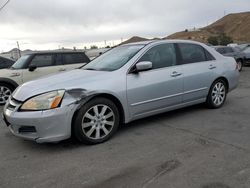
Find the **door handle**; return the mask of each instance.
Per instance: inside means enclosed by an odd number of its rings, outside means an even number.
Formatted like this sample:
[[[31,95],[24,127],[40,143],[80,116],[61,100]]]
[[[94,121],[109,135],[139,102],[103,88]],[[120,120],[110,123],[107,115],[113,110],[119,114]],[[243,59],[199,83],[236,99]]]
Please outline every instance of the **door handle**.
[[[66,69],[65,68],[61,68],[61,69],[58,70],[60,71],[66,71]]]
[[[20,76],[20,73],[13,73],[9,76],[11,77],[15,77]]]
[[[177,77],[182,75],[182,73],[179,73],[175,71],[171,74],[171,77]]]
[[[210,71],[211,70],[216,68],[216,66],[211,64],[209,67]]]

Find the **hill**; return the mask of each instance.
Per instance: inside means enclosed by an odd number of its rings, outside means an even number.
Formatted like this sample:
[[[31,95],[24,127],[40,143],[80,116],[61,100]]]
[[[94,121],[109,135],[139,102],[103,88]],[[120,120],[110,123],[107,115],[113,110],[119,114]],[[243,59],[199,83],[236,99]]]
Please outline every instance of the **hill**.
[[[229,14],[210,25],[209,26],[192,31],[187,31],[178,32],[167,37],[163,38],[164,39],[189,39],[198,41],[203,42],[207,42],[207,40],[210,36],[214,36],[219,34],[224,33],[229,36],[235,41],[233,42],[241,43],[246,42],[250,42],[250,12],[243,12],[245,13],[241,13]]]
[[[232,38],[235,43],[250,43],[250,12],[242,12],[244,13],[239,13],[229,14],[206,27],[192,30],[193,31],[188,31],[188,30],[175,33],[169,36],[162,38],[163,40],[166,39],[184,39],[193,40],[201,42],[207,43],[207,39],[211,36],[215,36],[224,33]],[[135,36],[124,42],[120,44],[124,44],[149,40],[153,40],[151,39],[144,38],[137,36]],[[154,39],[158,39],[160,38],[156,38]]]
[[[150,40],[148,39],[136,36],[133,37],[121,43],[121,45],[124,44],[132,43],[136,42],[140,42]]]

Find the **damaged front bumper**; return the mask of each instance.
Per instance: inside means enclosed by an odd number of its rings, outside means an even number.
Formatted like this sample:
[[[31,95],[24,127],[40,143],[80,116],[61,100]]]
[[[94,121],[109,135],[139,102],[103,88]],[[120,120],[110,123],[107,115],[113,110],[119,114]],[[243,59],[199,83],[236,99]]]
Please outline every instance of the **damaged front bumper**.
[[[66,105],[62,107],[50,110],[42,111],[31,111],[23,112],[17,110],[18,106],[15,102],[15,104],[17,107],[13,109],[11,106],[14,106],[12,101],[10,99],[4,108],[3,114],[4,120],[6,124],[10,130],[14,135],[28,140],[32,140],[38,143],[52,142],[56,142],[67,139],[71,137],[71,126],[73,115],[77,108],[77,105],[73,103],[69,105]]]
[[[33,111],[20,111],[19,109],[23,103],[17,100],[13,97],[7,101],[3,111],[3,119],[10,130],[14,135],[23,138],[27,140],[32,140],[38,143],[56,142],[67,139],[71,137],[71,132],[72,120],[75,112],[83,105],[92,97],[95,96],[95,92],[90,92],[83,89],[72,89],[66,91],[60,107],[53,109],[49,110]]]

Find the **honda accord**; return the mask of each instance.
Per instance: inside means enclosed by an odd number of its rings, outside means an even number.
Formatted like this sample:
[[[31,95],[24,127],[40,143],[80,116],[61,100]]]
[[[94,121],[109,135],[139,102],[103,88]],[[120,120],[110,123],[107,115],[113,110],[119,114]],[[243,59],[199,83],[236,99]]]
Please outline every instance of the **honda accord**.
[[[218,108],[222,107],[229,92],[237,87],[239,74],[235,60],[230,57],[224,57],[213,49],[201,43],[182,40],[164,40],[159,41],[151,41],[127,44],[119,46],[110,50],[83,67],[68,72],[56,74],[23,84],[17,88],[9,98],[4,108],[3,118],[13,135],[41,143],[48,142],[57,142],[73,136],[83,143],[92,144],[102,143],[112,137],[120,125],[138,119],[176,109],[205,102],[209,108]]]

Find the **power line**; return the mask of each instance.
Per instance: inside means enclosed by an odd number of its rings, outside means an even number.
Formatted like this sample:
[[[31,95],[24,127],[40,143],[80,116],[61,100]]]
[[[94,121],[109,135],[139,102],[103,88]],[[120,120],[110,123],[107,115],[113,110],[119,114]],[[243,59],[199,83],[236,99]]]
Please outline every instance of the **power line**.
[[[8,0],[0,7],[0,11],[11,1],[9,0]]]

